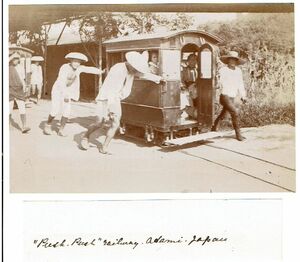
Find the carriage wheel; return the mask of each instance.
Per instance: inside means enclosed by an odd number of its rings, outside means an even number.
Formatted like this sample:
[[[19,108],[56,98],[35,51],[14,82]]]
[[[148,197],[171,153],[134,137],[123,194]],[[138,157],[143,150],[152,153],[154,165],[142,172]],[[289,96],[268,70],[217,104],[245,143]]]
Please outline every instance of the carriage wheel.
[[[155,131],[155,133],[154,144],[158,146],[163,146],[163,145],[165,142],[168,135],[168,134],[163,133],[158,131]]]

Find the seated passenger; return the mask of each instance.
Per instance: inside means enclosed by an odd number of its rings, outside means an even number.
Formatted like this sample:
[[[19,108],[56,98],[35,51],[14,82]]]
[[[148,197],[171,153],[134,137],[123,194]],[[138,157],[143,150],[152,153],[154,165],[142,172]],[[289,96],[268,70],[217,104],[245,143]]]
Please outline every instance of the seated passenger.
[[[197,100],[198,95],[197,92],[196,81],[198,77],[198,72],[196,67],[197,63],[197,56],[194,54],[190,54],[187,59],[187,63],[186,67],[183,67],[181,74],[182,87],[181,104],[181,109],[184,109],[189,116],[193,118],[197,118],[196,114]]]
[[[150,57],[150,61],[148,62],[150,70],[150,73],[158,75],[159,73],[158,58],[158,52],[151,52]]]

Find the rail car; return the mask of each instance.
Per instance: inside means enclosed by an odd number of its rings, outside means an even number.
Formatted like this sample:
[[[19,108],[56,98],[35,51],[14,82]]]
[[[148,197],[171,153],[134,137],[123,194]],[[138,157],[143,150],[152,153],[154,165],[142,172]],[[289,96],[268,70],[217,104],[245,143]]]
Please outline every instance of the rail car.
[[[162,144],[167,141],[182,137],[190,136],[209,132],[211,126],[213,122],[215,102],[216,78],[216,59],[218,51],[218,46],[222,41],[220,38],[205,31],[193,30],[182,31],[125,37],[108,40],[103,43],[106,51],[106,61],[107,69],[117,63],[125,61],[125,53],[129,51],[137,51],[142,52],[146,50],[150,53],[154,52],[158,55],[157,74],[163,76],[166,82],[157,84],[142,78],[135,78],[132,91],[129,97],[122,101],[122,107],[121,132],[128,136],[141,137],[145,138],[147,142]],[[196,81],[197,98],[196,117],[190,118],[182,116],[181,99],[182,68],[190,54],[195,54],[197,58],[197,62],[196,69],[198,73]]]

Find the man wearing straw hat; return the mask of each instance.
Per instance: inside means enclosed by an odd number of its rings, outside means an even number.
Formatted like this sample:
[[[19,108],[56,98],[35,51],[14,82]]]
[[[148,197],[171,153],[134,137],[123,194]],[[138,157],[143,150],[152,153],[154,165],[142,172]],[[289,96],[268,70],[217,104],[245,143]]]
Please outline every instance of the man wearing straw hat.
[[[105,79],[96,99],[97,103],[97,120],[95,124],[90,125],[81,142],[82,149],[87,150],[89,146],[89,138],[92,133],[101,127],[107,122],[112,122],[107,132],[105,140],[103,144],[99,149],[100,153],[107,154],[107,149],[109,144],[119,127],[122,112],[121,111],[121,101],[130,95],[133,83],[134,76],[141,76],[145,79],[158,83],[162,81],[162,77],[151,73],[148,64],[148,52],[146,51],[141,54],[134,51],[125,53],[126,62],[118,63],[113,66]]]
[[[71,52],[64,57],[69,61],[69,63],[63,64],[59,71],[58,76],[53,86],[51,93],[51,110],[46,124],[44,130],[44,134],[49,135],[53,134],[52,127],[52,122],[56,115],[62,113],[58,135],[62,136],[66,136],[64,129],[71,112],[71,99],[77,101],[79,100],[80,92],[80,74],[84,72],[85,73],[96,74],[100,75],[106,71],[95,67],[90,67],[81,65],[81,63],[89,61],[88,59],[84,54],[76,52]]]
[[[31,59],[32,64],[31,65],[31,91],[30,93],[35,96],[36,95],[36,103],[37,105],[39,101],[41,97],[41,96],[43,81],[43,75],[42,68],[40,64],[40,63],[44,61],[43,57],[39,56],[33,56]]]
[[[21,129],[22,133],[26,133],[31,130],[30,129],[26,124],[26,118],[25,99],[26,101],[25,83],[24,76],[18,68],[19,62],[20,64],[20,55],[16,53],[13,53],[9,58],[9,98],[10,114],[10,118],[12,118],[12,113],[15,101],[17,105],[19,112],[22,125]]]
[[[228,111],[231,116],[233,126],[236,134],[236,138],[238,141],[242,141],[246,138],[242,136],[239,126],[239,121],[238,112],[234,104],[234,99],[240,94],[242,102],[246,102],[246,94],[244,86],[243,78],[241,69],[237,66],[245,63],[245,61],[239,57],[237,52],[233,51],[229,51],[228,55],[221,56],[220,60],[227,65],[221,68],[219,72],[220,78],[219,80],[221,88],[220,103],[223,107],[223,108],[219,116],[217,117],[211,130],[216,131],[219,123],[225,116]]]

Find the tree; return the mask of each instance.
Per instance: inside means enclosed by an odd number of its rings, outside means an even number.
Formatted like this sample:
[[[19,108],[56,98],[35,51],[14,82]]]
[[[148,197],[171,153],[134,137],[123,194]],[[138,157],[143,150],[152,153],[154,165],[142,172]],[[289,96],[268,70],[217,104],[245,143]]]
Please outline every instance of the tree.
[[[162,22],[168,29],[172,31],[177,30],[184,30],[188,29],[193,25],[194,21],[194,19],[189,15],[185,13],[175,13],[177,14],[173,14],[169,17],[164,19]]]
[[[293,49],[294,45],[294,17],[293,13],[250,13],[248,14],[240,15],[235,21],[225,22],[218,22],[207,24],[203,26],[199,26],[199,28],[212,32],[222,38],[228,46],[236,46],[243,50],[247,50],[249,43],[256,45],[265,46],[269,49],[278,50],[289,49]]]

